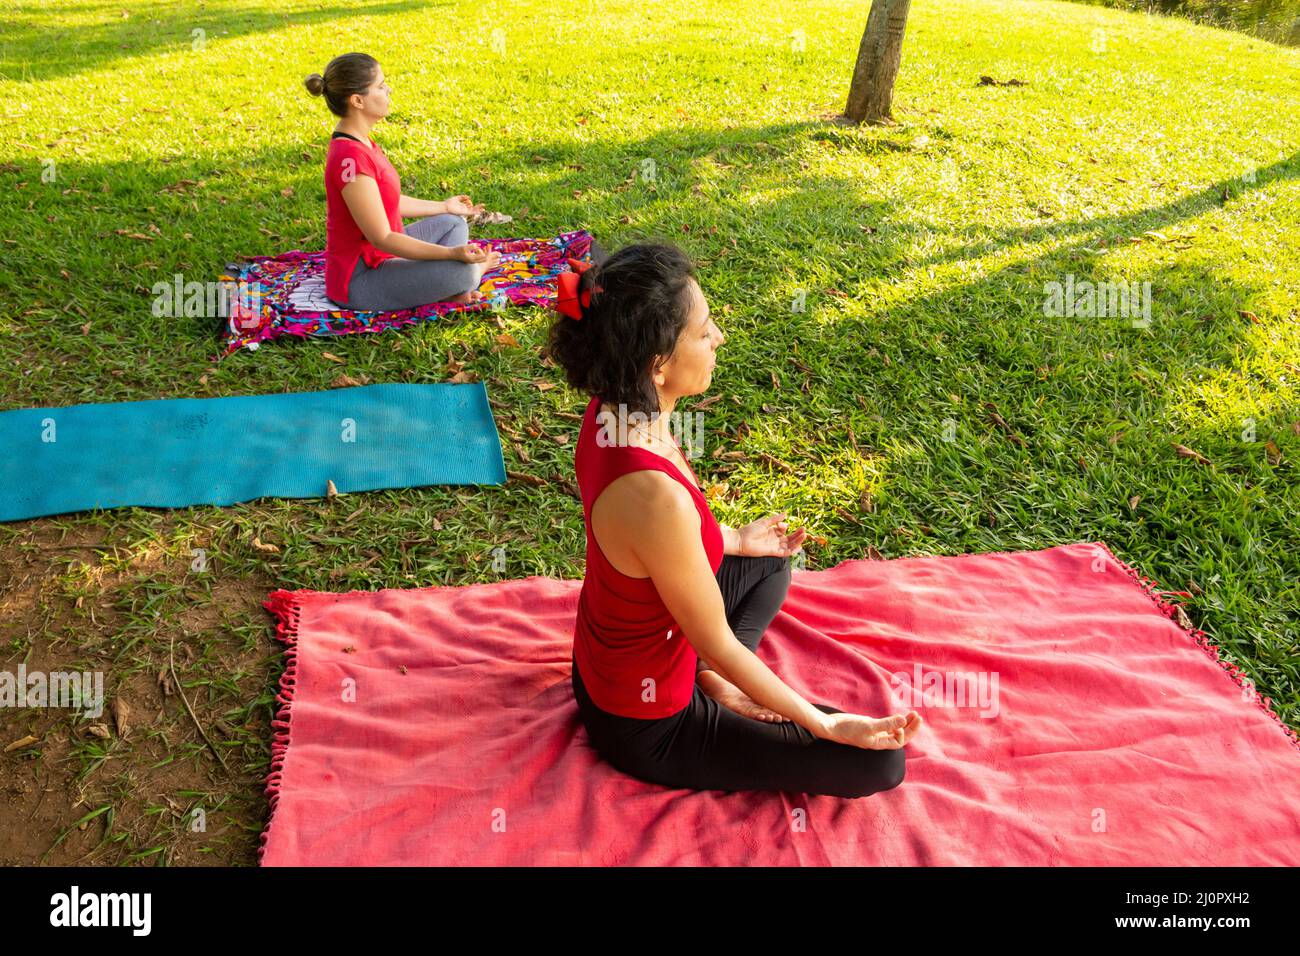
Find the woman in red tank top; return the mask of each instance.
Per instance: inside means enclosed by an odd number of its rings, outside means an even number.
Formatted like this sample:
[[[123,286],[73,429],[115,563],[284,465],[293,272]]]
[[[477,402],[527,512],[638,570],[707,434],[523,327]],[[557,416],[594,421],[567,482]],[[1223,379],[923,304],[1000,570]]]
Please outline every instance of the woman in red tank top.
[[[575,623],[572,683],[582,722],[595,749],[617,768],[645,780],[689,789],[775,789],[858,797],[899,785],[904,777],[904,746],[921,727],[916,712],[872,718],[809,702],[782,682],[754,653],[791,584],[789,557],[801,548],[807,531],[788,531],[784,514],[774,514],[736,529],[720,525],[669,427],[680,399],[707,391],[724,337],[712,318],[688,257],[671,245],[632,245],[595,266],[570,260],[575,271],[562,274],[547,352],[564,370],[570,385],[591,395],[575,450],[575,467],[586,523],[587,565]]]

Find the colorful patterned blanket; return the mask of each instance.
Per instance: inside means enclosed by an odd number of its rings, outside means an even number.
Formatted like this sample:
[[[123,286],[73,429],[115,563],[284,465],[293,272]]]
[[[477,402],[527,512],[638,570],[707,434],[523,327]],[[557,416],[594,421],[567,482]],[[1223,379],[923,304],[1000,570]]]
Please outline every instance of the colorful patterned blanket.
[[[552,239],[470,239],[470,243],[494,249],[500,254],[499,266],[485,274],[479,288],[484,300],[473,305],[445,301],[394,312],[370,312],[341,309],[324,295],[324,252],[291,251],[275,256],[252,257],[244,264],[233,268],[223,279],[239,284],[238,293],[231,296],[222,335],[225,345],[218,359],[242,348],[256,350],[261,344],[285,335],[322,337],[364,332],[379,332],[412,324],[455,311],[479,311],[514,304],[533,304],[548,307],[554,303],[558,275],[568,269],[567,257],[590,261],[592,237],[585,229],[561,234]]]

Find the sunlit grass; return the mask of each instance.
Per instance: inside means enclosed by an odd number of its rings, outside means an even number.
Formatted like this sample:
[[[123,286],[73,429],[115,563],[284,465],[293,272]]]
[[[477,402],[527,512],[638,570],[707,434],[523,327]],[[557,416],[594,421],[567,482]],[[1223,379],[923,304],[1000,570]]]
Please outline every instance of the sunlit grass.
[[[1297,565],[1300,440],[1300,162],[1291,105],[1300,100],[1300,54],[1236,34],[1082,5],[1021,0],[944,0],[912,6],[895,101],[897,127],[852,129],[827,121],[842,108],[866,9],[861,3],[577,3],[560,16],[542,3],[205,3],[116,4],[13,4],[0,50],[0,394],[6,407],[325,389],[340,371],[377,382],[444,382],[449,354],[488,383],[509,469],[548,479],[546,487],[427,488],[172,511],[122,510],[0,525],[0,549],[53,565],[59,584],[41,593],[39,619],[65,652],[94,631],[117,675],[156,676],[188,614],[220,610],[188,637],[197,651],[177,668],[206,706],[228,712],[253,805],[268,741],[242,725],[272,710],[275,654],[261,608],[231,605],[221,586],[254,580],[330,591],[495,581],[491,549],[506,546],[508,577],[582,575],[582,508],[564,489],[584,400],[538,358],[551,316],[527,309],[460,317],[376,337],[278,343],[216,363],[216,320],[152,316],[150,286],[177,273],[206,282],[237,256],[324,245],[323,155],[334,118],[300,84],[335,54],[360,49],[378,57],[394,91],[394,113],[374,130],[411,194],[437,199],[461,191],[516,219],[477,234],[542,236],[588,227],[607,249],[650,238],[676,242],[695,258],[714,315],[727,335],[704,416],[707,454],[693,461],[721,519],[735,525],[780,510],[824,540],[807,546],[810,569],[852,558],[1017,550],[1099,538],[1169,589],[1190,591],[1189,612],[1294,726],[1300,726]],[[1045,284],[1065,280],[1151,282],[1152,322],[1045,315]],[[28,543],[33,531],[70,536],[102,528],[101,576]],[[176,837],[141,827],[130,851],[151,860]],[[259,687],[214,676],[235,659]],[[0,640],[22,655],[37,637],[2,632]],[[210,554],[212,574],[189,571],[196,547]],[[1196,449],[1214,468],[1176,454],[1175,443]],[[206,759],[194,736],[184,760]]]

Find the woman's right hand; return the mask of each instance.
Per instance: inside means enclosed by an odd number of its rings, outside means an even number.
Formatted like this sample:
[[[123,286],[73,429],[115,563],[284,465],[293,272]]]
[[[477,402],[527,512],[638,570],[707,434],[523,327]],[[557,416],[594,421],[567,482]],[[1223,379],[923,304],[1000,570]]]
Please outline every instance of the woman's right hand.
[[[463,262],[476,264],[480,263],[484,265],[486,271],[494,267],[499,263],[500,255],[497,251],[469,244],[452,247],[453,259]]]
[[[836,742],[871,750],[899,749],[906,745],[920,729],[922,722],[921,716],[912,710],[905,715],[893,715],[881,718],[875,718],[841,712],[824,714],[821,737]]]

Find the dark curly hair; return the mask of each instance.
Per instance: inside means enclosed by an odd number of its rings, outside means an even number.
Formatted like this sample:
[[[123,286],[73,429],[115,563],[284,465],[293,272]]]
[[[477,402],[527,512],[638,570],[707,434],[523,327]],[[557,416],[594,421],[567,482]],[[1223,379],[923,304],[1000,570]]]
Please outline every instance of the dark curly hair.
[[[652,418],[661,411],[650,365],[655,355],[667,357],[673,353],[678,337],[688,322],[692,298],[689,287],[696,271],[687,254],[670,244],[635,244],[624,247],[582,274],[579,290],[597,289],[579,322],[560,313],[551,327],[545,353],[562,366],[569,384],[614,406],[625,405],[629,412],[641,412]]]

